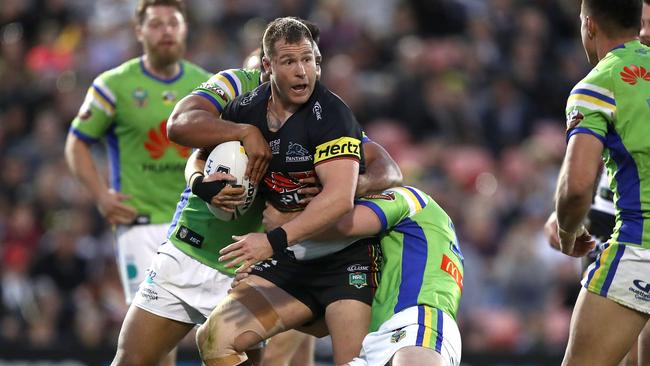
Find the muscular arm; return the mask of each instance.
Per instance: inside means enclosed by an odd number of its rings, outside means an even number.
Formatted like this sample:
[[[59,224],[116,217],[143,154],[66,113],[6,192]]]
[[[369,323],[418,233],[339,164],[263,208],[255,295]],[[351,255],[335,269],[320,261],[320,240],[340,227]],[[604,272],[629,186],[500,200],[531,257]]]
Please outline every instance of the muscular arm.
[[[402,174],[400,168],[384,148],[375,142],[370,141],[362,144],[366,163],[366,173],[359,176],[355,197],[361,197],[371,193],[377,193],[389,188],[401,185],[402,181]]]
[[[72,133],[68,133],[65,149],[65,156],[68,167],[72,173],[88,190],[96,203],[100,212],[107,220],[110,224],[131,224],[137,215],[136,209],[120,202],[131,198],[121,193],[109,190],[104,179],[99,174],[94,163],[89,145]]]
[[[89,192],[94,200],[98,200],[102,193],[108,189],[105,181],[99,175],[92,157],[92,153],[89,144],[82,140],[72,133],[68,133],[65,148],[65,156],[68,167],[75,178],[77,178]]]
[[[251,177],[253,181],[259,182],[266,170],[271,156],[270,148],[258,128],[252,125],[227,121],[222,119],[220,113],[215,106],[202,96],[194,95],[188,95],[177,103],[167,123],[167,132],[170,140],[179,144],[192,147],[205,147],[214,146],[224,142],[237,140],[242,142],[249,159],[249,163],[247,167],[246,176]]]
[[[358,162],[346,159],[342,160],[336,160],[322,164],[316,167],[316,172],[324,189],[310,202],[302,213],[281,227],[287,232],[287,239],[290,244],[311,238],[327,228],[334,223],[344,215],[352,210],[354,196],[358,175]]]
[[[591,204],[594,183],[598,175],[603,145],[596,137],[586,134],[577,134],[570,139],[564,161],[560,172],[556,194],[556,209],[558,226],[562,231],[573,233],[579,230]]]

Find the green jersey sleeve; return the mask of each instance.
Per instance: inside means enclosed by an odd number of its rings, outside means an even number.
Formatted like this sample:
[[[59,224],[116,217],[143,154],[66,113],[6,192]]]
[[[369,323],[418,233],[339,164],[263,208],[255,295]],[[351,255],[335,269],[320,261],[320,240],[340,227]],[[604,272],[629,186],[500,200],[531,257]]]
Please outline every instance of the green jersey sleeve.
[[[106,72],[96,78],[88,90],[83,103],[71,126],[71,131],[80,138],[85,141],[91,143],[96,142],[103,137],[112,123],[115,115],[117,100],[115,94],[110,86],[110,77]]]
[[[226,105],[238,96],[253,90],[261,84],[261,71],[248,69],[230,69],[218,73],[212,76],[209,80],[193,90],[192,94],[201,96],[207,99],[222,113]]]
[[[379,219],[382,227],[382,231],[386,231],[392,228],[406,218],[411,217],[422,210],[426,205],[429,199],[427,195],[416,188],[408,186],[403,187],[398,187],[389,189],[380,194],[367,196],[355,201],[355,204],[366,206],[372,210]]]
[[[613,123],[616,113],[616,102],[614,92],[614,88],[611,84],[612,79],[610,75],[611,70],[607,69],[603,70],[596,68],[575,86],[571,92],[567,102],[566,112],[567,122],[567,140],[572,136],[578,133],[584,133],[593,135],[605,144],[606,137],[609,124]]]

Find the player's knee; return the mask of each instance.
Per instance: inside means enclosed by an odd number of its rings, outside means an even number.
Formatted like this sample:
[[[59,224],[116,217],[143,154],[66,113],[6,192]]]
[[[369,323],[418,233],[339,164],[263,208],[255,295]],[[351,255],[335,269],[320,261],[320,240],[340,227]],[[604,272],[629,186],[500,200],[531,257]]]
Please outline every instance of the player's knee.
[[[209,326],[208,325],[210,320],[200,326],[197,331],[195,339],[196,341],[197,347],[199,351],[202,359],[204,354],[207,354],[213,351],[214,345],[214,336],[211,341]]]

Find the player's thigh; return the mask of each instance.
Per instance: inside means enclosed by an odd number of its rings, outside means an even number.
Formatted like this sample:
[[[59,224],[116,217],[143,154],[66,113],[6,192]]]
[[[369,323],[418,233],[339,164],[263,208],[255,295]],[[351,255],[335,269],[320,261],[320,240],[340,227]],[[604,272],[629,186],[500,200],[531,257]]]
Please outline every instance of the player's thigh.
[[[350,361],[359,354],[363,340],[368,332],[370,321],[370,306],[362,301],[354,300],[338,300],[328,305],[325,314],[325,319],[331,336],[335,364],[343,364]]]
[[[240,354],[260,342],[282,331],[296,327],[310,320],[314,315],[308,307],[271,282],[258,276],[251,275],[233,290],[213,311],[197,333],[197,341],[204,359],[213,359],[236,353]]]
[[[157,365],[195,325],[180,322],[159,316],[131,304],[126,316],[119,335],[117,352],[112,365],[118,366],[133,365],[143,366],[150,365]]]
[[[307,366],[312,364],[311,360],[313,357],[313,337],[304,333],[294,330],[288,330],[272,337],[265,348],[263,360],[265,366],[284,366],[292,364],[295,360],[296,365]]]
[[[638,366],[650,366],[650,322],[646,322],[646,323],[640,334],[638,338]]]
[[[615,365],[622,360],[639,334],[647,320],[647,315],[621,305],[609,299],[590,292],[584,288],[582,288],[575,306],[571,322],[570,334],[563,365],[582,366]],[[599,347],[594,347],[595,343]]]
[[[157,252],[158,247],[165,241],[168,224],[158,224],[154,225],[121,225],[117,226],[115,233],[118,271],[123,288],[126,302],[130,304],[138,289],[139,284],[145,279],[147,270]]]
[[[443,358],[439,353],[432,349],[428,348],[413,346],[405,347],[397,351],[393,357],[390,364],[392,366],[447,366],[447,365]]]

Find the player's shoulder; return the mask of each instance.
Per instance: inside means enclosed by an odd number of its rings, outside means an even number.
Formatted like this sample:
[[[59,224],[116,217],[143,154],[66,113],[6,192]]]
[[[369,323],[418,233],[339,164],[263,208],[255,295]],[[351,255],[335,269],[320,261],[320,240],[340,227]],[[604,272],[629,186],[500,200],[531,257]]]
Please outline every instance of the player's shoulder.
[[[270,83],[268,82],[258,86],[254,89],[238,96],[230,102],[226,108],[228,112],[229,117],[233,118],[235,114],[240,116],[247,113],[253,113],[262,112],[266,113],[266,104],[271,92]]]
[[[185,72],[187,76],[191,77],[195,77],[203,81],[208,80],[212,74],[200,66],[190,61],[186,60],[182,60],[183,67]]]
[[[108,83],[118,83],[125,78],[132,78],[136,74],[141,73],[140,58],[133,58],[115,67],[105,71],[99,75],[96,79],[98,79]]]
[[[348,105],[337,95],[320,82],[316,82],[313,96],[310,100],[309,108],[311,109],[312,113],[318,121],[325,120],[343,121],[350,120],[356,120],[352,111]]]

